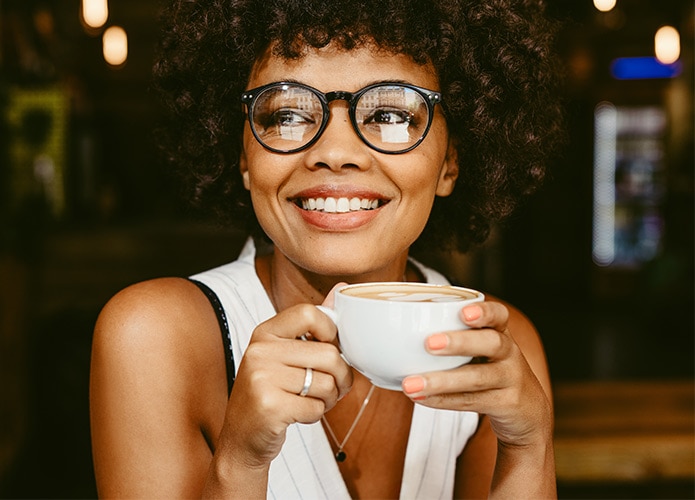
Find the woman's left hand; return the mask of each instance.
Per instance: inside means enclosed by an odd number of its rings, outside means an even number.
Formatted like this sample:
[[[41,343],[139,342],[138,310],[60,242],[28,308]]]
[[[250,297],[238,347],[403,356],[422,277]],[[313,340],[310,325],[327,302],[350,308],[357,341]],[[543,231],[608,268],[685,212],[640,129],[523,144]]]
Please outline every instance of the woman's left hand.
[[[530,322],[514,309],[510,320],[510,309],[498,302],[487,301],[465,307],[461,312],[462,319],[471,329],[438,333],[429,337],[426,343],[427,350],[434,355],[460,355],[474,357],[472,362],[455,369],[410,376],[404,379],[402,386],[405,394],[418,403],[429,407],[446,409],[472,411],[487,415],[499,442],[511,446],[527,446],[547,441],[552,432],[553,420],[544,354],[536,333]],[[511,324],[516,328],[515,335],[534,351],[529,359],[534,363],[533,369],[510,331]],[[538,375],[546,382],[546,388],[540,383]]]

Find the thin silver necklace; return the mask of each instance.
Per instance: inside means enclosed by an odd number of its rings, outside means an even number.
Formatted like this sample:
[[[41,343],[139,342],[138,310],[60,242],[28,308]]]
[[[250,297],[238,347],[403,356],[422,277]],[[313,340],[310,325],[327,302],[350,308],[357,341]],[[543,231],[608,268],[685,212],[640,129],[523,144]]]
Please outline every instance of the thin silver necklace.
[[[336,461],[343,462],[348,457],[344,451],[344,447],[350,437],[363,414],[375,389],[375,385],[371,385],[367,395],[364,400],[360,409],[358,412],[356,417],[349,429],[342,442],[339,442],[328,422],[324,415],[322,416],[322,420],[330,436],[337,447],[337,451],[335,454]]]

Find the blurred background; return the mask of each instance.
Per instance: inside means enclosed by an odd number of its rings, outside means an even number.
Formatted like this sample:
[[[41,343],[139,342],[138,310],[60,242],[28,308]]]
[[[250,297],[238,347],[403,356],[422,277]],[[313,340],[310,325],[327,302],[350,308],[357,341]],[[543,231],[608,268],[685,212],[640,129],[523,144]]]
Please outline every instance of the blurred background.
[[[507,223],[497,228],[487,245],[469,254],[431,253],[420,258],[443,269],[458,282],[494,293],[520,306],[536,322],[545,343],[555,388],[558,484],[561,498],[694,498],[695,446],[693,411],[693,287],[693,29],[693,1],[682,0],[548,0],[550,12],[565,23],[558,45],[567,69],[565,83],[570,142],[544,190]],[[149,85],[156,30],[157,2],[137,0],[0,0],[0,496],[18,498],[88,498],[96,495],[91,465],[88,412],[88,379],[91,333],[99,310],[113,293],[133,282],[162,275],[186,275],[234,259],[244,239],[236,228],[222,228],[187,211],[157,158],[152,134],[160,112]]]

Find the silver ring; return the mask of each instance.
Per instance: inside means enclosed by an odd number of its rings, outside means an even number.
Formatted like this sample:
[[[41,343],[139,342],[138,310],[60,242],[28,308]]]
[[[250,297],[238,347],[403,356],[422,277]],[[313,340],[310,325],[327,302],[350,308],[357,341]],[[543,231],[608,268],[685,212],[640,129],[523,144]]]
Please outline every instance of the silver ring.
[[[307,366],[305,374],[304,384],[300,392],[299,391],[299,396],[303,397],[307,395],[310,389],[313,379],[313,369]]]

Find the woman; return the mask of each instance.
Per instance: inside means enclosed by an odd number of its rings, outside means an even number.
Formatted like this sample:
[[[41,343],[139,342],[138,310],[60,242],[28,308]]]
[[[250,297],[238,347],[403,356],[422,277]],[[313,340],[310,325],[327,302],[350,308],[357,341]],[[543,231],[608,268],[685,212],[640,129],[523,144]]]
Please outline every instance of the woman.
[[[158,279],[128,287],[106,305],[95,328],[91,384],[91,416],[96,477],[101,496],[142,497],[418,498],[504,496],[539,498],[555,497],[550,383],[541,343],[531,323],[516,308],[493,299],[460,312],[471,330],[433,334],[425,347],[435,355],[472,355],[477,361],[458,369],[407,376],[400,392],[375,388],[343,361],[336,346],[336,327],[314,305],[331,303],[331,288],[342,282],[399,281],[445,282],[443,276],[408,257],[412,245],[454,245],[463,250],[484,240],[491,226],[541,183],[548,154],[559,133],[559,111],[554,97],[549,25],[540,4],[533,1],[337,2],[317,0],[241,1],[174,1],[165,12],[165,30],[155,76],[173,115],[168,137],[169,157],[189,182],[192,201],[230,217],[251,217],[253,238],[236,261],[187,279]]]

